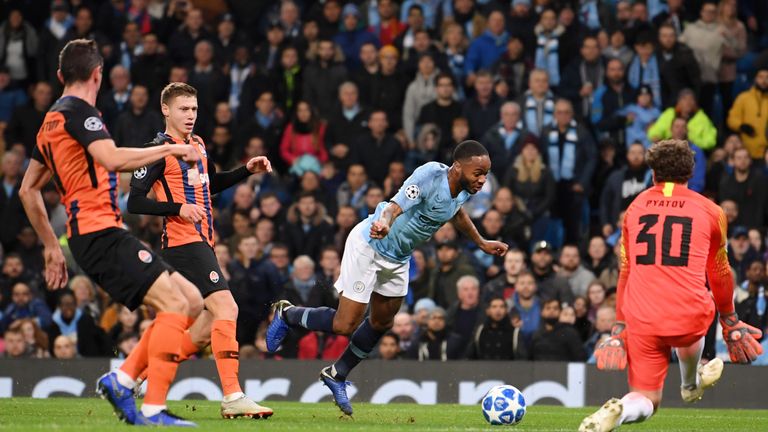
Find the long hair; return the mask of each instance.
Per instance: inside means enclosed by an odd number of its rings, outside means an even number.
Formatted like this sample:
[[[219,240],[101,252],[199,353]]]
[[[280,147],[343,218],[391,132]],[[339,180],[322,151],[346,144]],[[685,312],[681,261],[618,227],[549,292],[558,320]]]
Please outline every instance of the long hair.
[[[529,181],[535,183],[541,180],[543,170],[545,167],[541,156],[539,153],[535,160],[530,164],[526,163],[521,153],[515,160],[513,166],[517,171],[517,181],[523,183]]]
[[[19,319],[13,322],[9,328],[12,330],[17,330],[23,334],[23,325],[26,323],[30,323],[33,327],[34,331],[35,349],[40,349],[48,352],[49,346],[49,339],[47,334],[40,328],[35,319],[31,318],[22,318],[24,319]]]
[[[296,103],[296,106],[294,112],[294,129],[291,138],[291,148],[294,144],[295,124],[299,122],[298,117],[298,109],[300,104],[306,104],[310,112],[310,117],[308,123],[310,131],[312,135],[312,145],[315,152],[319,152],[321,143],[321,139],[320,135],[322,122],[315,108],[305,100],[301,100]]]

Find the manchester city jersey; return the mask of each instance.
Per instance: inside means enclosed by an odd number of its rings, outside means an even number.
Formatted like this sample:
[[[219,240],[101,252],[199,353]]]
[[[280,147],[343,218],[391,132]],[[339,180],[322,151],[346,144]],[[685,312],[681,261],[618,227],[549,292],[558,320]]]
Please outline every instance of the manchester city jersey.
[[[363,234],[374,250],[386,258],[400,262],[407,262],[410,258],[412,251],[427,240],[445,223],[453,218],[460,208],[472,196],[464,189],[454,199],[451,195],[448,179],[449,167],[441,163],[428,162],[415,170],[391,200],[403,209],[403,214],[396,218],[387,236],[382,239],[370,239],[370,228],[372,223],[379,219],[388,202],[382,202],[377,205],[375,213],[371,215],[363,222],[365,226]]]

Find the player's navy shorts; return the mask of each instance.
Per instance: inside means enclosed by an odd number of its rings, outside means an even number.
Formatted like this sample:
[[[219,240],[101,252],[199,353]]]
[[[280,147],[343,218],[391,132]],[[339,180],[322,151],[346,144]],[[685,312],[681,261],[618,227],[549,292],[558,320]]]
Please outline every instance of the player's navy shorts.
[[[108,293],[113,300],[126,306],[133,311],[141,305],[148,290],[164,271],[173,271],[165,262],[126,230],[118,228],[110,228],[83,235],[72,236],[69,240],[69,246],[75,260],[82,270],[96,283]]]
[[[229,289],[228,284],[221,271],[213,249],[207,243],[201,242],[196,242],[183,245],[163,249],[160,253],[164,260],[183,276],[197,287],[200,291],[203,297],[206,298],[214,292]]]

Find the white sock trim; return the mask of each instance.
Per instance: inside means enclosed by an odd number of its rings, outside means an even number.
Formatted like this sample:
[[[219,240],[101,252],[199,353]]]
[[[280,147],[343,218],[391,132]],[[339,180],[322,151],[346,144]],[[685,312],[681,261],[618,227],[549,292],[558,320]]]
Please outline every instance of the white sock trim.
[[[125,372],[118,368],[115,373],[116,373],[116,377],[119,384],[126,387],[133,389],[137,382],[132,378]]]
[[[155,405],[144,403],[141,408],[141,413],[146,417],[150,417],[158,414],[162,411],[167,409],[167,405]]]
[[[242,392],[234,392],[223,397],[223,402],[231,402],[238,399],[239,399],[246,395]]]
[[[622,414],[617,426],[622,424],[642,422],[650,418],[653,414],[654,410],[652,401],[646,397],[638,393],[629,393],[622,398],[621,400],[623,407]]]

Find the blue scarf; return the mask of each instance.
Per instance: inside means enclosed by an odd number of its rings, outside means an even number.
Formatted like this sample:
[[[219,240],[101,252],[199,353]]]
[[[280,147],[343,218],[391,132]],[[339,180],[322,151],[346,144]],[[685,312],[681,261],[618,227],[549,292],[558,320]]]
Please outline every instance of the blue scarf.
[[[548,147],[549,165],[556,181],[567,180],[572,180],[574,177],[574,170],[576,162],[576,144],[578,140],[578,135],[576,126],[576,122],[572,120],[566,131],[562,155],[560,154],[559,139],[559,131],[556,127],[549,132],[548,139],[549,143]]]
[[[535,57],[535,67],[546,70],[549,75],[549,82],[551,86],[555,86],[559,85],[560,78],[559,63],[559,37],[553,32],[548,35],[543,33],[538,36],[537,41],[537,47]]]
[[[554,106],[554,98],[551,92],[548,92],[543,102],[543,106],[541,118],[539,118],[539,106],[537,101],[529,90],[525,94],[525,98],[524,115],[525,125],[530,132],[537,136],[539,136],[544,125],[551,124],[553,120]]]
[[[652,90],[654,103],[655,106],[662,106],[660,78],[660,74],[656,56],[654,55],[649,58],[650,59],[643,70],[639,56],[635,56],[629,66],[628,82],[636,91],[641,85],[646,84],[650,86]]]
[[[308,281],[303,281],[294,277],[291,278],[293,283],[294,287],[304,303],[308,303],[310,293],[316,282],[316,279],[313,275]]]
[[[502,124],[499,124],[498,132],[501,137],[504,141],[504,145],[507,151],[511,151],[511,150],[515,143],[522,133],[523,125],[521,120],[517,122],[517,123],[512,131],[508,132],[507,131]]]
[[[76,309],[75,314],[73,318],[69,324],[65,323],[61,315],[60,309],[57,309],[52,316],[52,320],[56,323],[59,328],[61,335],[68,336],[77,335],[77,327],[79,320],[82,316],[82,312],[80,309]]]
[[[598,8],[597,1],[587,1],[581,5],[579,13],[579,19],[582,25],[586,26],[590,30],[594,31],[600,29],[601,27]]]

